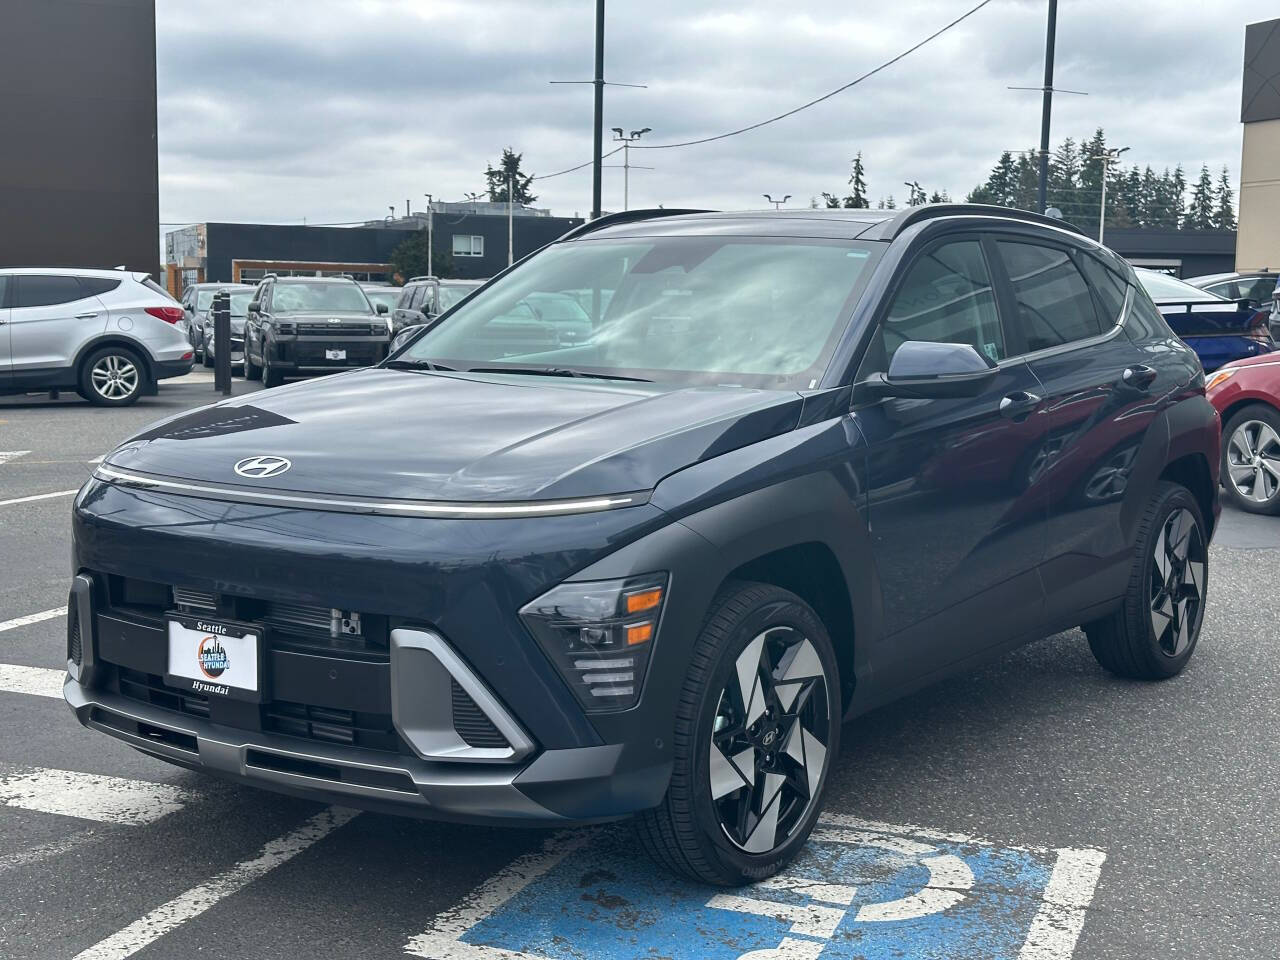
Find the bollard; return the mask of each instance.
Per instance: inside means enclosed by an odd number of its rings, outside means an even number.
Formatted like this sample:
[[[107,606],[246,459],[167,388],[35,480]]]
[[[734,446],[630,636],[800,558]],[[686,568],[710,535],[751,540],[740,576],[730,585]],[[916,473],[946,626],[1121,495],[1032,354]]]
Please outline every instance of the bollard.
[[[214,380],[215,390],[226,396],[231,396],[231,337],[230,314],[230,293],[225,290],[216,292],[211,308],[214,320],[213,332],[215,351]]]

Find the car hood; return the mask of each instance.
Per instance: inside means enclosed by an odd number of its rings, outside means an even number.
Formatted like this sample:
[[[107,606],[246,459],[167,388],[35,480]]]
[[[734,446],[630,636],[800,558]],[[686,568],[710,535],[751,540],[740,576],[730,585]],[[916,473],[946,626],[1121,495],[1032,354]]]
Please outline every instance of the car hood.
[[[514,375],[481,375],[371,369],[259,392],[171,418],[130,439],[107,458],[105,467],[157,477],[247,488],[352,497],[461,502],[519,501],[587,497],[651,490],[663,477],[692,464],[795,428],[803,402],[799,393],[731,387],[686,387]],[[245,479],[233,470],[238,461],[255,455],[289,459],[288,470],[268,480]]]

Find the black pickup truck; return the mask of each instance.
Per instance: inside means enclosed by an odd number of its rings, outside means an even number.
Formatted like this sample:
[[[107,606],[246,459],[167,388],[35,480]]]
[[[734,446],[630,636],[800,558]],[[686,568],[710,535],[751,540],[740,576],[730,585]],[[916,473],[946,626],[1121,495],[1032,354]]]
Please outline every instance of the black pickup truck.
[[[337,277],[267,277],[259,285],[245,324],[244,374],[247,379],[262,379],[267,387],[280,385],[286,376],[326,373],[376,364],[387,356],[390,334],[386,304],[372,304],[359,284],[352,279]]]

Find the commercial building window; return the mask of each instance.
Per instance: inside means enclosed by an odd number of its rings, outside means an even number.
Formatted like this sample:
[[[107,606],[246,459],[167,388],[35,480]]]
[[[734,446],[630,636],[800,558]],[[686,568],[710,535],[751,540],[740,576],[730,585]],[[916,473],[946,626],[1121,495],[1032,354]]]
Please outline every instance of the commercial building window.
[[[484,237],[477,235],[452,235],[452,252],[454,256],[465,256],[480,257],[484,255]]]

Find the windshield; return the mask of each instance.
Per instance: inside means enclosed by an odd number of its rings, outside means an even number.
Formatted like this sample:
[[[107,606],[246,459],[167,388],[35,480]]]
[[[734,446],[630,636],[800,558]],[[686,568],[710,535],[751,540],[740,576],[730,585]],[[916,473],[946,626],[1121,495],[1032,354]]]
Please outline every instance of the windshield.
[[[401,295],[401,289],[393,287],[387,287],[385,288],[369,288],[364,291],[369,300],[376,306],[379,302],[386,304],[389,310],[394,309]]]
[[[277,281],[271,299],[271,312],[331,312],[338,311],[371,313],[370,304],[361,288],[352,282],[300,282]]]
[[[255,295],[255,291],[251,290],[240,292],[233,292],[230,296],[230,315],[237,316],[243,317],[248,315],[248,305],[253,299]]]
[[[479,294],[410,346],[400,359],[433,361],[458,369],[495,366],[567,368],[589,373],[702,383],[744,384],[801,389],[816,386],[880,248],[872,243],[791,238],[717,237],[672,237],[623,240],[583,240],[550,247]]]
[[[455,284],[441,284],[438,289],[439,311],[443,312],[451,308],[476,289],[478,284],[459,285]]]
[[[209,309],[212,303],[213,298],[217,291],[216,288],[202,288],[197,291],[195,308],[197,312],[203,312]]]
[[[1200,302],[1221,301],[1225,299],[1217,295],[1193,286],[1183,281],[1155,271],[1137,270],[1136,273],[1140,282],[1153,300],[1202,301]]]

